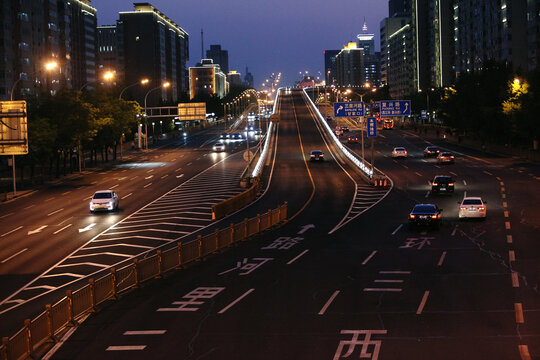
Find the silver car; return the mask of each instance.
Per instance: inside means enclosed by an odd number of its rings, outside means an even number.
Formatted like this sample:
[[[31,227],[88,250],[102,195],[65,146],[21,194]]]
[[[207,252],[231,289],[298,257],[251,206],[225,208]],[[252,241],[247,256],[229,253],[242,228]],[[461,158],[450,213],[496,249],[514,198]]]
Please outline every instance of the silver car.
[[[119,206],[119,198],[117,194],[112,190],[102,190],[100,191],[96,191],[93,196],[89,204],[90,212],[101,211],[117,211]]]

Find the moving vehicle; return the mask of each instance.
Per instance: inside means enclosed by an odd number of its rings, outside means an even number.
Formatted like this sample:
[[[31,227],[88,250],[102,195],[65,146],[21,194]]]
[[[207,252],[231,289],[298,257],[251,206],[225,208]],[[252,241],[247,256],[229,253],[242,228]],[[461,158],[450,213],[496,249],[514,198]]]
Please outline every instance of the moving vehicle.
[[[394,125],[394,123],[393,119],[390,119],[387,118],[383,119],[383,129],[393,129]]]
[[[220,152],[225,151],[225,145],[223,143],[219,142],[217,142],[213,147],[213,151]]]
[[[310,154],[310,161],[324,161],[324,153],[320,150],[312,150]]]
[[[350,135],[349,137],[348,135],[347,142],[350,143],[358,143],[359,141],[358,136],[354,135]]]
[[[440,209],[434,204],[416,204],[412,210],[409,216],[409,228],[422,227],[424,226],[429,227],[439,228],[441,223],[441,215],[442,209]]]
[[[230,138],[230,134],[225,132],[221,134],[220,135],[220,139],[228,139]]]
[[[439,164],[448,163],[454,163],[454,156],[452,153],[448,152],[441,152],[437,157],[437,161]]]
[[[234,140],[242,140],[244,138],[242,133],[234,133],[232,134],[231,134],[230,138]]]
[[[481,197],[465,197],[460,204],[458,215],[459,219],[466,218],[485,218],[487,211],[485,203]]]
[[[117,194],[112,190],[101,190],[95,192],[89,204],[90,212],[101,211],[99,210],[106,211],[117,211],[119,206],[119,199]]]
[[[454,181],[451,176],[441,175],[436,175],[431,183],[432,187],[432,193],[450,193],[454,192]]]
[[[348,126],[341,126],[340,129],[342,132],[349,132],[349,130]]]
[[[429,146],[424,149],[424,157],[436,157],[439,155],[440,151],[440,150],[438,147],[434,146]]]
[[[392,158],[407,158],[408,152],[407,154],[407,150],[403,147],[395,147],[392,152]]]

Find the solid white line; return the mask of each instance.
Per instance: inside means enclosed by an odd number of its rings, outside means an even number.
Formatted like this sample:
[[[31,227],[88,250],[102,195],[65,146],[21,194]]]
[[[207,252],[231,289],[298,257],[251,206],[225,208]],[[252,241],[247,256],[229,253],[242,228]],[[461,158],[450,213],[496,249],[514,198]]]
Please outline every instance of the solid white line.
[[[60,229],[52,233],[55,234],[56,234],[62,231],[71,226],[72,226],[72,224],[68,224],[70,225],[67,225]]]
[[[410,271],[379,271],[379,274],[409,274],[412,272]]]
[[[400,288],[364,288],[363,291],[368,292],[380,292],[378,291],[385,292],[400,292],[403,290]]]
[[[305,250],[297,256],[288,262],[287,265],[289,265],[309,251],[309,249],[307,249]]]
[[[376,250],[372,252],[361,264],[364,265],[378,252]]]
[[[441,256],[437,265],[438,266],[442,266],[442,264],[445,259],[447,253],[448,252],[444,251]]]
[[[60,209],[55,211],[48,214],[47,216],[50,216],[59,212],[65,209],[63,208]]]
[[[125,335],[160,335],[165,334],[167,330],[143,330],[141,331],[126,331],[122,334]]]
[[[105,350],[108,351],[125,351],[144,350],[146,347],[146,345],[134,345],[130,346],[110,346]]]
[[[89,314],[84,315],[79,319],[77,320],[78,326],[71,327],[53,347],[43,356],[42,360],[49,360],[58,350],[71,336],[79,327],[90,315],[92,313],[87,313]]]
[[[319,313],[317,314],[322,315],[326,312],[327,309],[337,296],[340,292],[341,291],[335,291],[333,294],[326,303],[323,307],[319,312]]]
[[[256,289],[252,288],[246,292],[234,301],[224,308],[218,312],[218,314],[222,314],[241,300],[255,290]]]
[[[392,235],[394,235],[402,228],[403,224],[400,224],[392,233]]]
[[[26,248],[22,250],[1,261],[0,263],[2,263],[2,264],[10,260],[24,252],[28,250],[28,248]]]
[[[8,232],[1,235],[0,236],[1,237],[3,237],[18,230],[22,228],[24,226],[20,226]]]
[[[122,199],[124,199],[132,195],[132,193],[130,193],[121,198]]]
[[[425,305],[430,292],[431,291],[425,291],[425,292],[416,313],[417,315],[421,314]]]

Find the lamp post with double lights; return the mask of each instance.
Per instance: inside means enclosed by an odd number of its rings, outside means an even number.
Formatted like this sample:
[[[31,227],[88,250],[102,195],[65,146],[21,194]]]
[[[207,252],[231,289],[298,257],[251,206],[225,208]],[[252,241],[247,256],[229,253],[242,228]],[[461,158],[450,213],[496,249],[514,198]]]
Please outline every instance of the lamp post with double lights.
[[[149,79],[145,78],[139,81],[129,85],[122,89],[122,90],[119,95],[119,99],[122,99],[122,96],[125,91],[130,88],[140,84],[141,85],[145,85],[149,83],[150,81]]]
[[[145,96],[144,101],[144,113],[145,119],[147,116],[147,98],[150,93],[155,90],[162,88],[167,88],[171,85],[170,82],[166,82],[158,86],[153,88],[148,91]],[[148,149],[148,141],[147,136],[148,138],[147,120],[145,120],[145,147],[147,151]]]

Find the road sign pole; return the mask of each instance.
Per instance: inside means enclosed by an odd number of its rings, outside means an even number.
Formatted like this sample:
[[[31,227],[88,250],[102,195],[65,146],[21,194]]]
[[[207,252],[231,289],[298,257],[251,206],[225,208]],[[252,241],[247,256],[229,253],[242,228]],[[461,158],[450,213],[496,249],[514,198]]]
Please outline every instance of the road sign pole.
[[[371,138],[371,169],[372,175],[374,172],[374,138]]]
[[[361,155],[363,164],[365,164],[364,144],[364,130],[363,121],[363,117],[360,118],[361,136]]]
[[[12,165],[13,183],[13,197],[17,196],[16,195],[16,174],[15,159],[15,155],[12,155]]]

